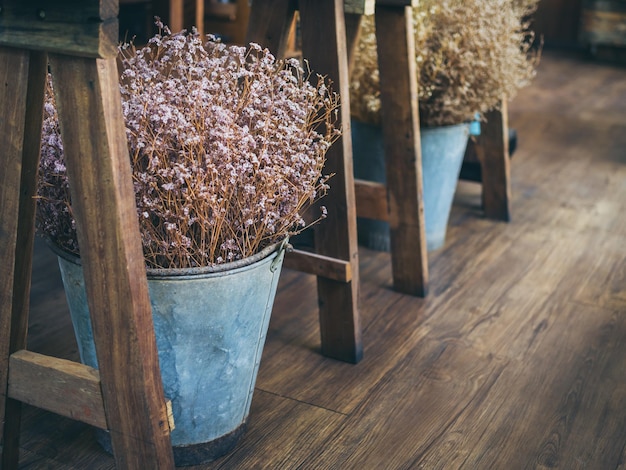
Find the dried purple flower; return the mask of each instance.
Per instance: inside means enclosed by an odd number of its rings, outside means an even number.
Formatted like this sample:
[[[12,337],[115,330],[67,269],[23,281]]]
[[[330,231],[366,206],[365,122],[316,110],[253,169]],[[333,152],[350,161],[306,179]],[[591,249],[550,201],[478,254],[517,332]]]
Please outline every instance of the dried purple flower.
[[[205,44],[197,32],[173,34],[164,26],[162,32],[151,39],[148,46],[138,49],[130,43],[120,46],[121,71],[120,88],[132,167],[134,188],[146,264],[150,268],[189,267],[203,266],[241,259],[302,230],[306,225],[302,214],[328,189],[328,177],[323,175],[326,151],[341,133],[335,125],[339,100],[320,76],[314,84],[299,62],[278,60],[267,50],[253,43],[248,48],[224,45],[210,36]],[[38,206],[38,229],[63,248],[78,254],[78,249],[63,158],[63,149],[52,92],[48,90],[44,120]]]

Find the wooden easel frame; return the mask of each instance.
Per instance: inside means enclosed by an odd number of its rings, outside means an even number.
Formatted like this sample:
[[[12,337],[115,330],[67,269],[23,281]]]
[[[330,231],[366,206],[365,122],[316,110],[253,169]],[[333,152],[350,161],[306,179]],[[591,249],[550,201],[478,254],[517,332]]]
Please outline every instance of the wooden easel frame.
[[[2,469],[9,470],[18,467],[21,402],[27,403],[109,430],[117,468],[140,469],[168,469],[174,467],[167,407],[163,393],[131,179],[131,173],[121,108],[116,60],[118,0],[83,0],[78,8],[74,0],[48,1],[44,11],[32,0],[5,0],[0,19],[0,73],[6,85],[0,91],[0,105],[6,114],[0,121],[0,141],[3,152],[0,162],[0,233],[3,239],[0,248],[0,416],[3,423]],[[99,372],[81,364],[32,353],[26,349],[30,279],[33,251],[35,200],[45,84],[48,64],[52,72],[79,237],[99,367]]]

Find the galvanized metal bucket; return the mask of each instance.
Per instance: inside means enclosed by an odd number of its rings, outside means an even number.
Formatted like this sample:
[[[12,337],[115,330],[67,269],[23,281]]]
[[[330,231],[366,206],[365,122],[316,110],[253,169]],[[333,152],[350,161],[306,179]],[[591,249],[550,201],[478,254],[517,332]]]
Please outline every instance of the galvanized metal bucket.
[[[247,421],[286,246],[286,241],[244,260],[212,267],[183,270],[148,270],[148,280],[159,359],[165,395],[172,403],[175,427],[171,435],[176,465],[194,465],[213,460],[231,450],[242,435]],[[82,362],[93,367],[98,367],[80,260],[57,251],[63,281]],[[111,447],[106,435],[99,433],[98,439],[105,448]]]
[[[444,246],[449,216],[469,134],[469,123],[435,128],[424,128],[420,129],[421,141],[424,212],[427,249],[432,251]],[[386,183],[384,144],[381,127],[352,120],[352,134],[354,161],[354,174],[357,179]],[[359,243],[373,250],[390,251],[389,226],[387,222],[363,218],[357,218]]]

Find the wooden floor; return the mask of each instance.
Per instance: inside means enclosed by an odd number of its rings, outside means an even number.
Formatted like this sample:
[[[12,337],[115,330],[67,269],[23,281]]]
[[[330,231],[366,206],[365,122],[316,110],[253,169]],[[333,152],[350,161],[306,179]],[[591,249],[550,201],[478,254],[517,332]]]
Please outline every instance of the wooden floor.
[[[545,53],[536,81],[510,104],[510,122],[519,134],[519,147],[512,161],[512,222],[506,224],[483,219],[478,184],[460,183],[446,246],[430,256],[431,294],[424,300],[392,292],[389,254],[361,250],[361,305],[365,358],[356,366],[324,358],[320,354],[314,277],[284,271],[263,357],[247,433],[233,453],[200,469],[507,469],[538,468],[581,469],[626,469],[626,69],[568,58],[563,54]],[[23,469],[112,469],[114,460],[97,446],[88,426],[26,407],[21,437]],[[36,253],[29,347],[36,351],[72,358],[78,356],[54,259],[39,246]]]

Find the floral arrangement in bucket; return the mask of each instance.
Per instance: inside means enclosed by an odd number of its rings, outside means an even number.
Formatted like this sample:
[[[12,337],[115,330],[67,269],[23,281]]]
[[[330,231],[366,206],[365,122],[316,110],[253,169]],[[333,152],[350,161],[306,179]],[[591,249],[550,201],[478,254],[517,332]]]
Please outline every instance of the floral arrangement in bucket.
[[[498,108],[504,98],[509,99],[533,78],[541,49],[533,49],[534,35],[530,29],[529,18],[539,0],[421,0],[412,11],[415,40],[419,116],[420,124],[425,224],[427,250],[439,249],[444,243],[448,219],[469,133],[469,123],[478,117],[482,119],[485,112]],[[385,183],[386,178],[381,123],[380,82],[374,16],[365,16],[362,21],[350,82],[350,90],[355,178]],[[358,218],[359,242],[375,250],[390,250],[389,226],[386,222]]]
[[[416,61],[418,73],[418,96],[420,125],[426,128],[472,121],[477,114],[482,114],[497,107],[505,95],[510,100],[519,89],[529,84],[534,75],[540,56],[540,48],[532,49],[535,37],[530,27],[530,16],[536,9],[539,0],[421,0],[413,10]],[[355,64],[350,83],[351,113],[359,121],[374,124],[380,124],[380,92],[374,16],[365,16],[361,24],[361,33],[355,53]]]
[[[215,459],[232,449],[245,430],[287,239],[325,216],[324,207],[318,218],[306,214],[328,190],[328,177],[323,171],[327,150],[341,134],[336,124],[339,101],[322,76],[311,82],[312,75],[296,60],[276,60],[269,51],[253,44],[248,47],[227,46],[209,37],[205,44],[196,32],[172,34],[166,27],[141,49],[127,44],[120,47],[120,86],[141,238],[147,270],[154,328],[165,395],[171,400],[175,424],[171,437],[176,465],[195,465]],[[46,97],[38,194],[38,230],[58,249],[59,263],[82,362],[93,367],[98,367],[83,274],[79,259],[66,254],[79,255],[58,119],[51,84]],[[107,434],[99,431],[97,438],[105,448],[111,448]]]
[[[310,76],[296,60],[276,60],[269,51],[255,44],[248,47],[227,46],[211,37],[205,44],[197,34],[172,33],[161,24],[164,33],[154,36],[146,47],[138,49],[131,44],[121,45],[120,52],[122,69],[120,84],[138,214],[147,268],[183,268],[213,265],[240,260],[305,228],[304,213],[326,192],[328,176],[323,175],[326,150],[341,135],[336,123],[339,98],[328,87],[323,77],[319,77],[316,86],[309,81]],[[38,207],[38,230],[64,250],[78,254],[78,248],[63,157],[63,149],[53,95],[49,88],[45,107]]]

